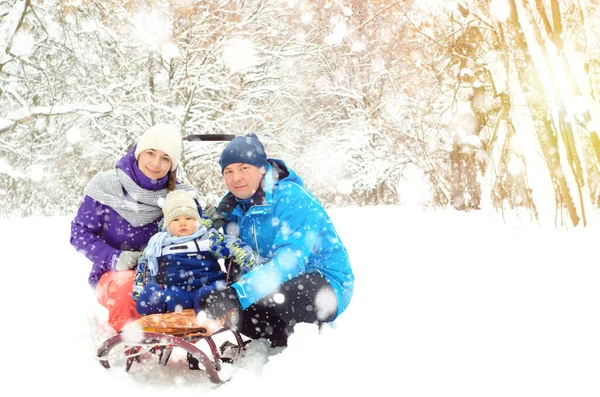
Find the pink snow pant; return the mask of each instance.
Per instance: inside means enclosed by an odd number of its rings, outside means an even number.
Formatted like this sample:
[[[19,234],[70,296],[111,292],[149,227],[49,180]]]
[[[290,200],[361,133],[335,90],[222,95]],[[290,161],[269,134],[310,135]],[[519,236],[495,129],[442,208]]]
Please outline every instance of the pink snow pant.
[[[136,310],[136,304],[132,297],[132,290],[135,274],[135,270],[128,270],[126,271],[110,271],[103,274],[100,279],[96,287],[96,297],[98,302],[103,306],[108,309],[108,322],[118,333],[128,323],[141,317]]]

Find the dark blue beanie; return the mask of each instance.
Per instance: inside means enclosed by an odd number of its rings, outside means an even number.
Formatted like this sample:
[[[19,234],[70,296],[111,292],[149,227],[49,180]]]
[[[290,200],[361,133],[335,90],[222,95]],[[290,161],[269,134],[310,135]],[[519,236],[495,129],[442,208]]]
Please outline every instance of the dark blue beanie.
[[[263,144],[260,141],[257,135],[253,133],[249,133],[243,136],[239,136],[234,139],[226,146],[221,155],[220,160],[220,166],[223,173],[224,168],[233,163],[245,163],[260,167],[266,166],[267,158]]]

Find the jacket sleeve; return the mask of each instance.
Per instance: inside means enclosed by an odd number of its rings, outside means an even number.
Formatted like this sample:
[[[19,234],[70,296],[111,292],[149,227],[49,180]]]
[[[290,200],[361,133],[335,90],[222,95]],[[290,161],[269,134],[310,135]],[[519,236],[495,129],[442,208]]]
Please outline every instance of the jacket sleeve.
[[[115,265],[118,257],[122,251],[114,248],[106,243],[99,237],[104,224],[103,220],[104,206],[90,197],[85,196],[76,216],[71,223],[71,231],[70,242],[76,250],[84,255],[93,263],[93,272],[99,274],[114,270]]]
[[[302,187],[292,183],[279,187],[278,197],[275,204],[274,216],[279,224],[271,230],[273,240],[271,247],[264,247],[270,251],[267,256],[270,260],[241,276],[238,282],[232,284],[238,295],[242,309],[245,309],[277,288],[285,282],[305,273],[308,260],[316,243],[323,220],[322,216],[324,212],[320,203]]]

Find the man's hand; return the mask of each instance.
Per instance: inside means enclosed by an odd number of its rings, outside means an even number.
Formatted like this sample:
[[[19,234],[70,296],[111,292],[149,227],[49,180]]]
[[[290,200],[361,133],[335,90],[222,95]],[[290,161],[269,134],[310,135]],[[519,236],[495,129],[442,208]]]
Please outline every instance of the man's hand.
[[[241,308],[236,292],[233,288],[227,287],[225,290],[213,289],[208,293],[200,297],[198,301],[195,304],[195,310],[196,314],[203,311],[208,319],[218,319],[228,314],[226,321],[230,327],[235,328],[235,322],[237,322],[237,316]]]
[[[206,208],[204,210],[205,214],[212,220],[213,224],[213,228],[217,229],[217,230],[221,228],[225,223],[226,222],[226,218],[224,214],[211,204],[207,204]]]
[[[118,271],[123,271],[133,269],[137,266],[138,260],[141,256],[141,252],[135,251],[123,251],[119,256],[115,268]]]

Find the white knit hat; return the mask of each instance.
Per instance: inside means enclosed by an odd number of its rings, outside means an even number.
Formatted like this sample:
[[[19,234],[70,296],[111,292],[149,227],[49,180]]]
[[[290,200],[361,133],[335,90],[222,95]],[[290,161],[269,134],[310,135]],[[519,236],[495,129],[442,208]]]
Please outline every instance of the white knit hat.
[[[167,124],[156,124],[145,131],[138,141],[135,152],[136,159],[138,159],[140,154],[145,150],[152,149],[163,151],[170,157],[172,163],[171,170],[172,171],[176,169],[178,165],[182,148],[182,137],[178,130],[175,126]]]
[[[164,228],[166,229],[173,219],[178,216],[186,215],[194,217],[199,221],[200,217],[196,203],[192,197],[195,196],[195,192],[190,192],[180,189],[168,193],[164,200],[162,207],[164,218]]]

